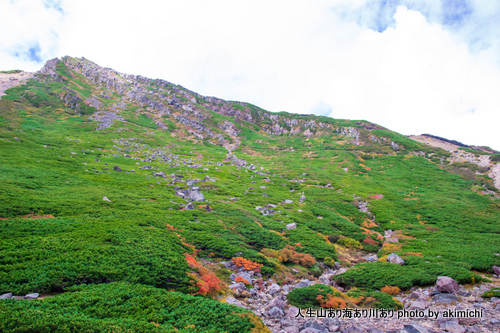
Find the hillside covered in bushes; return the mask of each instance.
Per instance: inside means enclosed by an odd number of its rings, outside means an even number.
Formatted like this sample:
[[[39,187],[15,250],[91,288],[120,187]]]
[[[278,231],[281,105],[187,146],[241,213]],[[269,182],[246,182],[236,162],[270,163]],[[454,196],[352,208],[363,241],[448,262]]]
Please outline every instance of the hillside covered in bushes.
[[[249,297],[236,292],[230,275],[238,271],[253,272],[236,281],[254,289],[253,284],[284,285],[303,279],[314,280],[333,267],[346,269],[331,279],[355,297],[389,286],[405,289],[434,284],[438,276],[447,275],[462,284],[477,284],[500,263],[500,198],[488,168],[469,163],[451,163],[449,151],[425,145],[371,122],[265,111],[254,105],[203,96],[167,81],[120,73],[82,58],[67,57],[50,61],[26,83],[6,90],[0,101],[0,293],[46,295],[40,300],[0,300],[0,331],[17,332],[19,327],[36,330],[38,325],[82,332],[171,332],[254,332],[267,330],[255,314],[233,304],[233,297]],[[405,261],[405,265],[390,264],[385,259],[394,252]],[[384,293],[375,303],[398,307]],[[470,150],[470,154],[491,156],[492,152]],[[493,155],[491,166],[499,159]]]

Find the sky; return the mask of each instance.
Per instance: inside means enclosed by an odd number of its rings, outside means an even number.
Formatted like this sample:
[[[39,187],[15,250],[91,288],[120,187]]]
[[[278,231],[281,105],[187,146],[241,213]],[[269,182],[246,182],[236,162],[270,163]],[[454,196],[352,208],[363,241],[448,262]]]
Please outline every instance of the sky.
[[[164,79],[204,95],[252,103],[267,110],[322,115],[345,119],[368,120],[405,135],[428,133],[472,145],[485,145],[500,151],[500,0],[330,0],[301,1],[289,0],[185,0],[181,1],[41,0],[0,0],[0,70],[13,69],[36,71],[49,59],[65,56],[84,57],[104,66],[126,73]]]

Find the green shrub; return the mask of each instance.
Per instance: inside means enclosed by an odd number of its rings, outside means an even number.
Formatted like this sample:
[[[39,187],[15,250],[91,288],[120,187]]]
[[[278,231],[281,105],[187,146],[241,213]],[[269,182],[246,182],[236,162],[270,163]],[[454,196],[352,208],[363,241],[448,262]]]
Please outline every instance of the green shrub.
[[[72,289],[76,292],[66,293],[41,300],[24,301],[16,300],[3,300],[0,304],[0,331],[5,332],[129,332],[250,332],[255,325],[251,321],[260,321],[246,310],[206,298],[167,291],[148,286],[119,283],[82,286]]]
[[[332,287],[326,285],[320,284],[316,284],[314,285],[302,288],[294,289],[286,296],[290,304],[300,308],[321,307],[317,299],[317,295],[321,295],[326,298],[328,293],[334,296],[340,296],[340,292],[335,292]]]
[[[485,292],[481,295],[481,297],[486,298],[496,297],[500,297],[500,288],[494,288],[490,290]]]
[[[454,279],[461,284],[472,283],[481,281],[481,276],[472,272],[461,266],[451,263],[439,262],[427,263],[422,260],[407,260],[405,265],[401,266],[396,264],[379,262],[373,263],[366,263],[357,265],[346,272],[335,277],[335,282],[352,287],[358,287],[367,290],[378,290],[386,286],[396,286],[405,291],[413,286],[425,286],[435,284],[438,276],[448,276]]]

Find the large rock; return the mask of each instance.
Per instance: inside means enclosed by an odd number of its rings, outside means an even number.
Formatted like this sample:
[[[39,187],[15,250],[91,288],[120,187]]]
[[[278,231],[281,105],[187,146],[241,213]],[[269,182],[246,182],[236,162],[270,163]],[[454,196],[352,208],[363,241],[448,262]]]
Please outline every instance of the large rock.
[[[275,307],[279,307],[277,308],[284,309],[285,307],[285,303],[282,298],[278,295],[278,296],[271,300],[268,307],[270,308]]]
[[[399,257],[396,253],[393,253],[387,257],[387,262],[389,262],[395,264],[404,265],[405,263],[403,259]]]
[[[426,302],[418,301],[411,301],[409,308],[409,310],[424,310],[428,307],[427,306]]]
[[[456,333],[462,333],[466,332],[466,329],[460,325],[457,318],[442,318],[438,319],[439,328],[447,332]]]
[[[12,293],[8,293],[0,295],[0,299],[8,299],[12,298]]]
[[[459,290],[459,286],[457,282],[453,279],[449,277],[445,276],[439,276],[436,282],[436,286],[437,290],[443,293],[453,293],[458,291]]]
[[[38,293],[31,293],[33,294],[28,294],[24,296],[24,299],[36,299],[40,296],[39,295]]]
[[[331,277],[334,275],[332,274],[325,274],[327,275],[323,275],[319,277],[319,282],[322,284],[327,285],[331,285]]]
[[[121,172],[122,170],[119,166],[115,166],[112,168],[116,171]]]
[[[341,323],[339,319],[337,318],[328,317],[324,319],[323,324],[325,326],[331,331],[329,332],[334,332],[338,331],[341,325]]]
[[[305,280],[302,280],[297,284],[295,288],[302,288],[310,286],[310,281],[307,279],[303,279]]]
[[[250,274],[245,272],[240,272],[242,273],[236,273],[234,277],[235,280],[237,277],[241,277],[242,278],[250,283],[251,282],[251,278]]]
[[[290,223],[292,224],[287,224],[286,227],[288,230],[292,230],[297,228],[296,223]]]
[[[429,332],[426,328],[419,324],[413,323],[405,325],[404,326],[404,331],[407,333],[429,333]]]
[[[277,294],[280,290],[281,289],[279,285],[275,283],[272,284],[272,285],[268,287],[268,291],[267,289],[268,294],[272,295]]]
[[[194,191],[190,191],[188,196],[190,200],[195,201],[205,201],[204,195],[198,190],[192,190]]]
[[[280,318],[284,316],[285,314],[283,310],[275,306],[274,306],[267,313],[269,317],[274,318]]]
[[[300,329],[301,332],[303,332],[307,330],[308,328],[309,332],[320,333],[328,333],[328,329],[324,326],[312,320],[309,320],[305,322],[305,323]]]
[[[458,297],[452,294],[442,293],[443,294],[438,294],[433,296],[433,301],[437,303],[440,303],[449,304],[453,302],[458,302]]]
[[[493,265],[495,266],[492,266],[493,273],[498,276],[500,276],[500,267]]]
[[[242,283],[241,282],[239,283],[235,283],[228,286],[228,288],[235,290],[246,290],[246,286]]]

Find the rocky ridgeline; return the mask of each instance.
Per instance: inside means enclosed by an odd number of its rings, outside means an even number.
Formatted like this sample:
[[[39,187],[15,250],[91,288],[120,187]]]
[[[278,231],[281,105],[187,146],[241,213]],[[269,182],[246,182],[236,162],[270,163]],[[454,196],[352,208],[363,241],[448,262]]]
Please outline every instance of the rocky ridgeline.
[[[390,318],[363,317],[359,318],[346,318],[313,316],[308,317],[304,308],[299,315],[299,308],[289,305],[286,297],[293,289],[302,288],[318,283],[332,286],[341,291],[345,291],[332,280],[337,275],[347,271],[337,263],[331,268],[325,267],[323,274],[316,280],[301,279],[287,284],[278,285],[271,279],[264,282],[260,273],[256,273],[243,267],[236,267],[233,261],[223,263],[227,269],[234,270],[230,277],[232,283],[229,287],[235,296],[226,298],[227,303],[248,309],[261,318],[273,333],[325,333],[330,332],[353,333],[422,333],[445,332],[463,333],[468,332],[500,332],[500,298],[484,299],[480,297],[482,293],[498,286],[499,281],[496,274],[493,283],[484,283],[480,286],[468,288],[461,286],[455,281],[448,277],[439,277],[435,286],[424,288],[412,288],[408,293],[401,293],[395,297],[403,304],[404,309],[400,310],[401,318],[397,318],[398,314],[394,311],[394,317]],[[478,315],[482,314],[480,318],[457,318],[458,316],[447,316],[449,310],[471,311]],[[389,261],[398,264],[405,264],[402,259],[396,255]]]
[[[65,92],[61,97],[65,102],[67,106],[79,113],[82,103],[93,107],[99,112],[90,119],[103,123],[98,129],[109,128],[114,121],[124,119],[114,115],[119,112],[125,107],[125,103],[132,103],[147,110],[146,115],[152,118],[157,125],[164,130],[168,130],[161,118],[164,115],[172,116],[177,122],[188,127],[188,131],[195,137],[199,139],[211,138],[231,151],[237,148],[239,143],[238,137],[239,131],[233,122],[227,120],[219,125],[220,133],[207,125],[206,120],[213,117],[208,110],[227,116],[235,117],[234,122],[245,121],[260,125],[262,129],[270,135],[297,134],[301,133],[309,137],[319,130],[328,129],[350,138],[350,142],[355,145],[361,145],[359,129],[354,127],[340,127],[321,122],[316,119],[310,119],[310,115],[299,115],[305,119],[287,117],[283,115],[273,114],[241,102],[226,101],[218,98],[204,96],[164,80],[147,78],[139,75],[124,74],[111,69],[102,67],[85,58],[64,57],[60,60],[56,59],[49,60],[39,72],[38,79],[50,80],[59,82],[64,79],[56,72],[58,62],[62,62],[70,69],[84,76],[99,90],[97,94],[86,99],[73,90],[65,87]],[[104,107],[101,98],[112,99],[113,93],[120,95],[120,107]],[[376,125],[362,122],[355,123],[368,130],[380,128]],[[233,142],[225,139],[221,132],[228,133]],[[380,139],[372,134],[371,140],[381,143]],[[398,150],[399,146],[392,142],[393,149]]]

